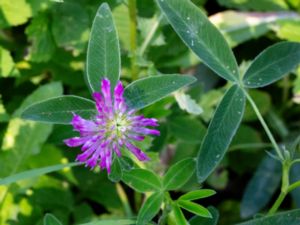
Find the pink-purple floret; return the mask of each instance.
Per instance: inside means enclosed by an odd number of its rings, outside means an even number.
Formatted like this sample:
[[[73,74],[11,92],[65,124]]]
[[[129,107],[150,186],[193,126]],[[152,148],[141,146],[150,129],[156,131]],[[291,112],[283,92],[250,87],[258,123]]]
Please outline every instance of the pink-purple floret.
[[[64,140],[65,144],[70,147],[76,147],[81,146],[82,153],[77,156],[76,160],[83,163],[88,167],[93,168],[99,165],[101,169],[106,168],[109,174],[111,170],[112,159],[114,151],[119,158],[121,155],[121,148],[124,147],[130,151],[141,161],[149,160],[149,158],[146,154],[133,144],[133,141],[143,141],[146,135],[161,135],[158,130],[146,128],[150,126],[154,127],[158,126],[157,120],[152,118],[145,118],[143,115],[135,116],[135,110],[128,109],[123,96],[124,90],[121,82],[119,80],[114,90],[114,96],[111,96],[111,87],[109,79],[103,79],[101,85],[101,92],[96,92],[92,94],[95,101],[98,113],[93,120],[87,120],[74,113],[74,115],[71,123],[74,129],[79,132],[80,136]]]

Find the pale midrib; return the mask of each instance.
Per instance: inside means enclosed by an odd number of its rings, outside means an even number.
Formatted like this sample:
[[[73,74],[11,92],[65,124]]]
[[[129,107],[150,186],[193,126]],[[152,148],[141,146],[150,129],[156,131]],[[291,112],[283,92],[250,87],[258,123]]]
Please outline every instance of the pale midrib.
[[[131,102],[136,101],[140,101],[144,98],[149,96],[153,96],[153,93],[166,90],[171,88],[175,86],[176,85],[171,84],[166,86],[165,86],[162,88],[158,89],[154,89],[151,91],[152,90],[143,93],[142,95],[136,95],[136,97],[130,98],[130,100]],[[185,86],[189,84],[187,83],[182,85],[181,85],[174,90],[172,90],[168,93],[164,95],[163,96],[163,97],[173,92],[177,89]],[[130,89],[129,90],[130,92]]]
[[[93,109],[84,109],[80,110],[64,110],[60,111],[52,112],[47,111],[47,114],[45,111],[37,113],[35,114],[40,115],[59,114],[63,113],[78,112],[94,112],[97,110]]]
[[[158,190],[160,189],[156,187],[158,186],[156,186],[152,183],[147,181],[148,180],[139,179],[133,176],[129,176],[132,178],[136,180],[142,182],[140,183],[144,183],[150,186],[156,190]]]
[[[170,180],[169,178],[169,182],[164,185],[165,186],[167,187],[172,181],[173,183],[173,181],[176,177],[177,176],[173,176]],[[189,164],[187,164],[180,169],[182,170],[179,170],[179,172],[177,174],[181,173],[185,168],[189,166]]]
[[[153,202],[152,200],[151,204],[148,205],[148,207],[143,208],[145,213],[146,211],[147,213],[148,209],[150,209],[152,206],[153,205],[156,203],[157,199],[159,199],[161,197],[159,193],[158,195],[153,197]],[[150,198],[154,195],[156,194],[154,193],[153,195],[148,198]],[[144,221],[143,218],[142,221]]]
[[[181,16],[172,6],[168,4],[169,7],[177,17],[181,19],[186,27],[189,27],[189,24],[185,22],[185,21]],[[222,68],[224,70],[228,72],[227,68],[225,66],[220,60],[218,57],[214,57],[214,58],[217,62]],[[206,51],[209,52],[210,55],[215,56],[209,48],[205,48]],[[229,73],[234,80],[237,81],[238,81],[238,78],[231,73]],[[200,44],[201,42],[204,47],[205,45],[203,41],[202,43],[202,41],[197,35],[197,39]],[[188,45],[188,43],[184,40],[184,43],[185,41]],[[237,69],[236,67],[235,69]]]
[[[249,71],[251,67],[250,66],[246,73],[244,81],[246,81],[256,76],[263,71],[269,67],[271,67],[276,64],[280,63],[280,62],[285,60],[287,58],[295,56],[293,55],[297,55],[300,53],[298,52],[294,52],[296,53],[292,53],[279,59],[275,61],[272,61],[272,63],[266,65],[258,70],[256,70],[258,71],[247,76],[247,72]],[[252,65],[256,62],[254,60],[254,63]]]

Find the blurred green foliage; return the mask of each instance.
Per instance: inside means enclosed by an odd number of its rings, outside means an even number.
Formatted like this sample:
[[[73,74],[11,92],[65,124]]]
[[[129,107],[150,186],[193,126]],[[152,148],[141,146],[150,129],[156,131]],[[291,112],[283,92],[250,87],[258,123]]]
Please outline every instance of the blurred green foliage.
[[[0,177],[5,177],[25,170],[74,161],[76,150],[69,149],[63,145],[62,140],[73,135],[70,127],[37,123],[21,120],[19,116],[21,111],[32,103],[63,94],[73,94],[90,97],[84,79],[86,51],[92,21],[99,5],[105,1],[99,0],[66,0],[62,2],[46,0],[0,0],[0,9]],[[163,173],[172,164],[185,157],[195,156],[216,106],[224,93],[224,83],[214,73],[204,66],[182,42],[161,14],[153,0],[137,0],[138,24],[137,51],[133,53],[130,45],[129,16],[127,1],[117,0],[106,0],[111,7],[120,38],[122,54],[122,80],[129,82],[131,78],[131,69],[130,60],[135,53],[139,78],[159,72],[170,73],[189,73],[198,78],[198,82],[189,89],[178,93],[144,109],[145,116],[159,118],[161,135],[158,139],[146,141],[142,149],[151,151],[150,155],[153,160],[145,166],[159,173]],[[60,220],[62,224],[79,224],[101,218],[110,219],[135,216],[142,203],[140,194],[134,193],[122,184],[132,209],[132,214],[128,215],[123,203],[123,195],[113,182],[108,180],[107,175],[98,171],[93,172],[81,167],[71,169],[67,167],[62,171],[6,186],[0,186],[0,225],[24,225],[43,224],[43,218],[46,213],[51,213]],[[222,31],[240,63],[240,70],[244,71],[251,60],[266,47],[281,40],[300,41],[300,0],[219,0],[215,1],[193,0],[209,17],[211,21]],[[218,194],[210,200],[202,201],[206,205],[213,205],[220,211],[220,224],[230,224],[241,221],[248,211],[239,212],[246,185],[253,175],[258,173],[264,159],[266,150],[270,150],[267,139],[252,110],[247,106],[243,122],[225,158],[204,185],[217,190]],[[289,142],[300,129],[299,113],[300,109],[300,68],[291,75],[269,87],[250,92],[263,114],[271,125],[278,139],[283,143]],[[179,190],[183,192],[200,187],[193,178]],[[283,205],[288,209],[293,208],[295,204],[299,206],[299,194],[293,194],[292,200]],[[258,180],[252,182],[260,183],[264,176],[260,176]],[[47,218],[55,224],[55,218]],[[275,172],[269,176],[279,176]]]

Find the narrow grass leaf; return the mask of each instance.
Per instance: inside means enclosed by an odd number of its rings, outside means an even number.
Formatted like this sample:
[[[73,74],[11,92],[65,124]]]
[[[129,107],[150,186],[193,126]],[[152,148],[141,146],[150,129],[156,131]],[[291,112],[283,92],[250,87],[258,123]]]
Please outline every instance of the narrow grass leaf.
[[[27,179],[43,175],[44,174],[45,174],[57,171],[67,167],[71,167],[80,165],[80,163],[74,162],[72,163],[55,165],[47,167],[29,170],[15,174],[11,176],[6,177],[2,179],[0,179],[0,185],[6,185],[25,179]]]

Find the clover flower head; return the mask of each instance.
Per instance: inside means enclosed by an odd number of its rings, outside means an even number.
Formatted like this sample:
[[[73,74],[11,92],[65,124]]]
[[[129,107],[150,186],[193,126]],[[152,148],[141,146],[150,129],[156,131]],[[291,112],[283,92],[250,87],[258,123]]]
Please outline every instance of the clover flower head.
[[[149,158],[146,154],[133,144],[133,141],[143,141],[146,135],[161,135],[158,130],[146,128],[150,126],[154,127],[158,126],[157,120],[152,118],[146,118],[141,115],[135,115],[135,110],[128,109],[123,95],[124,89],[121,82],[119,80],[114,90],[114,96],[111,96],[111,87],[109,79],[103,79],[101,83],[101,92],[94,92],[93,96],[96,105],[97,113],[93,120],[87,120],[74,113],[71,123],[74,129],[80,133],[79,137],[75,137],[64,140],[65,144],[70,147],[76,147],[81,146],[82,153],[77,156],[76,160],[83,163],[88,167],[93,168],[99,165],[101,169],[106,168],[109,174],[111,171],[112,158],[114,153],[119,157],[121,156],[121,148],[123,147],[127,149],[131,152],[141,161],[149,160]]]

